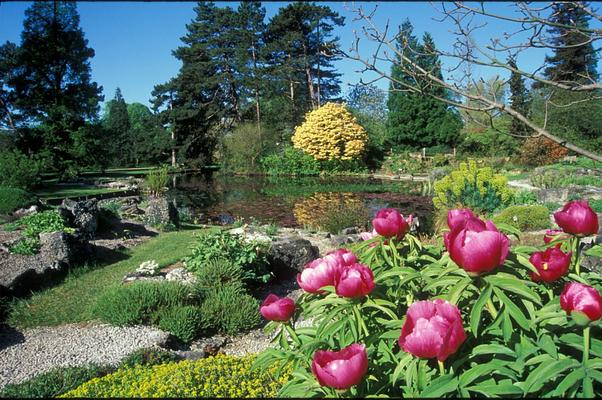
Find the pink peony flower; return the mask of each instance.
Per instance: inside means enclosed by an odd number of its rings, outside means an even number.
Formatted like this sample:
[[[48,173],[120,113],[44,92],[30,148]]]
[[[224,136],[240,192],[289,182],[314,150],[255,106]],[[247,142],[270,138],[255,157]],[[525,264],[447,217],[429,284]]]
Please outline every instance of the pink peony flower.
[[[599,224],[597,214],[592,210],[587,201],[574,200],[567,203],[565,205],[561,210],[554,213],[554,218],[557,224],[561,227],[563,231],[574,235],[587,236],[597,234],[599,230]]]
[[[452,230],[459,226],[465,226],[466,222],[472,219],[476,219],[479,221],[481,220],[469,209],[456,209],[448,211],[447,220],[448,227]]]
[[[312,372],[322,386],[326,386],[338,389],[347,389],[361,382],[367,371],[368,367],[368,359],[364,344],[353,344],[339,351],[318,350],[314,355],[312,363]]]
[[[428,300],[415,302],[408,308],[406,320],[403,325],[398,343],[403,350],[420,358],[436,358],[441,362],[457,351],[466,338],[459,308],[446,301],[437,299],[433,301]]]
[[[509,252],[509,240],[504,234],[500,233],[491,221],[484,222],[477,218],[468,220],[464,225],[456,225],[452,231],[445,234],[444,241],[451,258],[454,262],[470,274],[477,275],[491,270],[503,264]]]
[[[344,297],[361,297],[370,293],[375,287],[373,272],[370,268],[362,264],[357,263],[350,266],[345,266],[338,271],[335,283],[335,290],[338,295]]]
[[[302,272],[297,274],[297,281],[300,287],[307,292],[312,293],[322,293],[321,288],[330,285],[334,285],[337,271],[341,266],[341,260],[344,259],[340,256],[330,255],[312,261],[306,265]]]
[[[371,221],[375,231],[380,235],[389,238],[396,237],[401,240],[409,230],[411,226],[396,209],[390,208],[384,208],[377,211],[375,218]]]
[[[534,265],[539,274],[531,273],[531,278],[536,282],[540,281],[551,282],[556,280],[563,276],[568,272],[571,261],[571,253],[565,253],[555,246],[542,251],[533,253],[528,260]]]
[[[339,258],[338,262],[341,265],[346,266],[355,264],[357,262],[357,258],[350,250],[342,248],[329,252],[324,258],[331,257]]]
[[[602,316],[602,299],[598,290],[590,286],[575,282],[567,282],[560,297],[560,304],[563,309],[574,318],[578,324],[585,325],[593,321],[599,320]]]
[[[544,235],[543,240],[545,244],[548,244],[559,235],[560,235],[565,232],[561,231],[563,230],[546,230],[545,234]]]
[[[294,313],[296,307],[294,300],[286,297],[284,298],[280,298],[274,294],[269,294],[260,307],[260,313],[265,319],[273,321],[288,321]]]

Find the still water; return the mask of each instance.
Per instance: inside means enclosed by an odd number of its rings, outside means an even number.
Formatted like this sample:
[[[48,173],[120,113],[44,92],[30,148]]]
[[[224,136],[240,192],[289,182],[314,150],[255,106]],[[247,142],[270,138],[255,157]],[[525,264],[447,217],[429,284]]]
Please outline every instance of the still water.
[[[333,177],[266,177],[262,176],[244,177],[217,175],[182,175],[175,178],[175,189],[170,190],[180,207],[188,208],[201,222],[233,219],[241,219],[247,222],[254,220],[263,223],[273,223],[287,227],[307,227],[320,228],[330,231],[336,231],[342,227],[367,225],[378,209],[385,207],[393,207],[399,209],[402,214],[418,216],[421,223],[420,231],[429,231],[433,212],[431,197],[426,195],[426,188],[424,182],[404,182],[365,178]]]

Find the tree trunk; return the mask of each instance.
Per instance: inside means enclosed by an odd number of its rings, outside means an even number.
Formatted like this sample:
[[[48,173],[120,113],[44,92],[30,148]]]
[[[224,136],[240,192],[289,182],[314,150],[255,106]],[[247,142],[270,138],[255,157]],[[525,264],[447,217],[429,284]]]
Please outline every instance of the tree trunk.
[[[315,94],[313,84],[313,78],[311,72],[311,67],[308,62],[307,48],[304,42],[303,46],[304,62],[305,71],[309,93],[312,109],[315,110],[316,108]]]

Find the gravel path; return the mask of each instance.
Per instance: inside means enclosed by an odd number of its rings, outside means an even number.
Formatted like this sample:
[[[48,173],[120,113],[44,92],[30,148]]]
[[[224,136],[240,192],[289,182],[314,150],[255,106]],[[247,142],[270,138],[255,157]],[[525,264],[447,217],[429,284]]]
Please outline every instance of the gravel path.
[[[116,365],[125,357],[137,349],[162,345],[167,339],[168,335],[164,332],[155,328],[141,326],[131,327],[115,327],[107,325],[82,326],[78,325],[67,325],[56,327],[35,328],[30,330],[18,331],[0,324],[0,388],[10,383],[20,383],[32,377],[58,367],[73,366],[79,366],[91,363]]]

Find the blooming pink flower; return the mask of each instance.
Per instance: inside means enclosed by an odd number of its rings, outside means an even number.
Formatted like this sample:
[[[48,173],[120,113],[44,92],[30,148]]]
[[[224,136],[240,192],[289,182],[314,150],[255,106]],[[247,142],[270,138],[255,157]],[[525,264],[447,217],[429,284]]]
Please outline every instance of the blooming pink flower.
[[[402,328],[398,343],[403,350],[420,358],[436,358],[440,361],[447,359],[451,354],[455,353],[466,338],[459,309],[455,305],[440,299],[432,301],[428,300],[415,302],[408,308],[407,317]]]
[[[373,272],[370,268],[362,264],[357,263],[350,266],[345,266],[338,271],[335,283],[335,290],[338,295],[344,297],[359,297],[367,295],[375,288]]]
[[[334,285],[337,271],[341,267],[342,257],[332,254],[312,261],[305,266],[302,272],[297,274],[297,282],[301,288],[310,293],[322,293],[321,288],[325,286]]]
[[[369,240],[377,236],[378,236],[378,234],[374,228],[372,232],[361,232],[360,234],[360,238],[364,241]]]
[[[563,230],[565,232],[575,235],[585,236],[597,234],[599,230],[599,224],[597,214],[592,210],[587,201],[574,200],[567,203],[565,205],[561,210],[554,213],[554,218],[556,222]]]
[[[456,225],[452,231],[445,234],[444,241],[451,258],[454,262],[470,274],[478,274],[490,271],[495,268],[503,264],[509,252],[509,240],[504,234],[500,233],[491,221],[484,222],[476,218],[470,219],[463,225]]]
[[[584,324],[598,320],[602,317],[602,299],[598,290],[590,286],[575,282],[567,282],[560,297],[560,306],[569,314],[571,314],[577,323]]]
[[[355,264],[357,262],[357,258],[351,251],[347,249],[342,248],[329,252],[324,258],[330,257],[340,258],[338,261],[340,265],[346,266]]]
[[[347,389],[361,382],[367,371],[368,367],[368,359],[364,344],[353,344],[339,351],[318,350],[314,355],[312,363],[312,372],[322,386],[326,386],[338,389]]]
[[[540,281],[551,282],[556,280],[563,276],[568,272],[571,260],[571,253],[565,253],[555,246],[542,251],[533,253],[528,260],[535,266],[539,274],[531,273],[531,277],[535,282]]]
[[[388,238],[395,237],[402,239],[409,230],[411,226],[396,209],[390,208],[384,208],[377,211],[375,218],[371,221],[375,231],[380,235]]]
[[[472,219],[476,219],[480,221],[476,215],[469,209],[456,209],[448,211],[447,220],[448,227],[452,230],[458,226],[465,226],[466,222]]]
[[[273,321],[288,321],[294,313],[295,309],[295,301],[287,297],[281,298],[274,294],[270,294],[263,302],[260,307],[260,313],[265,319]]]
[[[559,235],[560,235],[564,232],[561,230],[546,230],[545,234],[544,235],[543,240],[545,244],[548,244]]]

